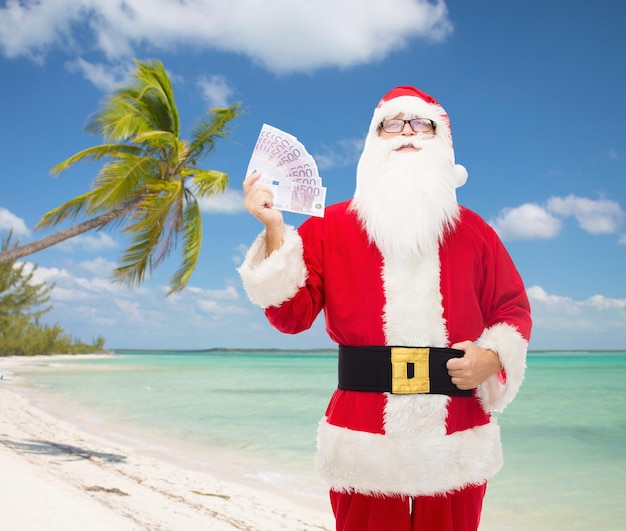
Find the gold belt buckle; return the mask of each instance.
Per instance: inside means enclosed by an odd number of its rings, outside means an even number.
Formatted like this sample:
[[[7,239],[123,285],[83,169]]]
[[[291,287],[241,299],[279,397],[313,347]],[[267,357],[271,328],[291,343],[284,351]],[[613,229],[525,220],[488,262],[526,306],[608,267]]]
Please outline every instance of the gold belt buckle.
[[[409,394],[430,393],[429,366],[429,348],[401,347],[392,347],[391,352],[392,374],[392,388],[391,392],[394,394]],[[408,373],[409,364],[413,364],[413,375],[409,378]]]

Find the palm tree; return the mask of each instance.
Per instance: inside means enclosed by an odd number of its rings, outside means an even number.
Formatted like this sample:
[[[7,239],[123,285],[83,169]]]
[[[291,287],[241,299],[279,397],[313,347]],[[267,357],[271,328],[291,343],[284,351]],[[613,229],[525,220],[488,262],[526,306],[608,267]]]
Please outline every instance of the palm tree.
[[[202,221],[198,200],[224,191],[228,182],[228,175],[220,171],[197,168],[198,160],[213,152],[217,140],[228,137],[230,130],[227,124],[240,114],[240,103],[224,108],[212,108],[192,129],[189,140],[181,139],[179,117],[170,80],[161,61],[135,62],[137,67],[132,81],[106,98],[100,108],[89,120],[86,130],[103,137],[105,143],[82,150],[51,169],[52,174],[57,175],[78,162],[89,160],[106,162],[99,172],[91,190],[46,213],[37,225],[36,229],[46,229],[79,215],[95,217],[31,243],[0,252],[0,263],[11,261],[47,248],[89,230],[119,225],[121,232],[132,236],[112,276],[126,285],[137,285],[173,251],[182,236],[181,263],[169,282],[169,294],[181,290],[187,283],[198,261],[202,236]]]

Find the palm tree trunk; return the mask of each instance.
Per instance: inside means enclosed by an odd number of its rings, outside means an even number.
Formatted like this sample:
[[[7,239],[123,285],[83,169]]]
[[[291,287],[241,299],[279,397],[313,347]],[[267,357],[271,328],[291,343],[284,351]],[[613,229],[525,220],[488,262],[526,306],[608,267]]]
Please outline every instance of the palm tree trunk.
[[[140,200],[136,198],[127,202],[121,207],[76,225],[72,226],[30,243],[24,245],[11,248],[0,252],[0,264],[11,262],[53,246],[66,240],[94,229],[102,228],[113,221],[123,216],[132,210]]]

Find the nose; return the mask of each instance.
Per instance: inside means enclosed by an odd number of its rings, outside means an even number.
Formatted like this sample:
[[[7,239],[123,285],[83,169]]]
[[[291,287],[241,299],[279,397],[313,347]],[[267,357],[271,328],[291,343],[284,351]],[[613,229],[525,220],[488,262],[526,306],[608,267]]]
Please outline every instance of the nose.
[[[403,129],[401,133],[404,136],[413,136],[417,134],[412,128],[410,124],[406,122],[405,121]]]

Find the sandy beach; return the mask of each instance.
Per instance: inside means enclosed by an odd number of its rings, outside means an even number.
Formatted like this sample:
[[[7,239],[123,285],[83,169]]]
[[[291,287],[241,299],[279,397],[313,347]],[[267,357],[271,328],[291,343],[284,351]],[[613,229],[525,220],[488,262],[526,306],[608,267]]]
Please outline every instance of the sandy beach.
[[[0,357],[0,531],[83,531],[172,530],[330,531],[335,528],[324,485],[308,467],[282,466],[280,452],[267,462],[251,454],[187,441],[183,431],[163,440],[163,431],[147,431],[141,426],[103,415],[84,404],[45,389],[26,384],[26,373],[61,370],[69,356]],[[543,408],[546,395],[542,382],[528,382],[529,391],[506,427],[510,434],[504,470],[489,483],[480,531],[575,531],[623,529],[624,509],[616,492],[623,492],[622,439],[618,428],[609,428],[622,420],[623,407],[617,402],[614,417],[595,419],[598,409],[594,404],[586,414],[581,401],[575,416],[568,417],[569,403],[554,411],[556,431],[537,429],[536,410]],[[587,372],[548,356],[555,367],[548,388],[552,389],[564,371],[570,370],[569,377],[583,385]],[[569,435],[573,428],[578,438],[582,421],[593,426],[593,446]],[[619,372],[613,377],[615,389],[623,388],[623,379]],[[147,401],[149,412],[159,408],[159,401]],[[80,378],[90,377],[81,363]],[[605,382],[613,371],[602,368]],[[135,399],[146,395],[144,387]],[[106,394],[106,386],[97,389]],[[219,429],[219,423],[207,429]]]
[[[231,478],[214,476],[204,471],[193,471],[81,430],[77,427],[34,406],[16,382],[21,364],[32,363],[33,358],[0,358],[0,409],[2,413],[0,420],[0,497],[2,504],[0,515],[0,529],[6,530],[91,531],[108,530],[210,530],[221,531],[244,530],[261,531],[290,530],[299,531],[330,530],[334,528],[331,512],[312,504],[308,505],[267,490],[240,483]]]

